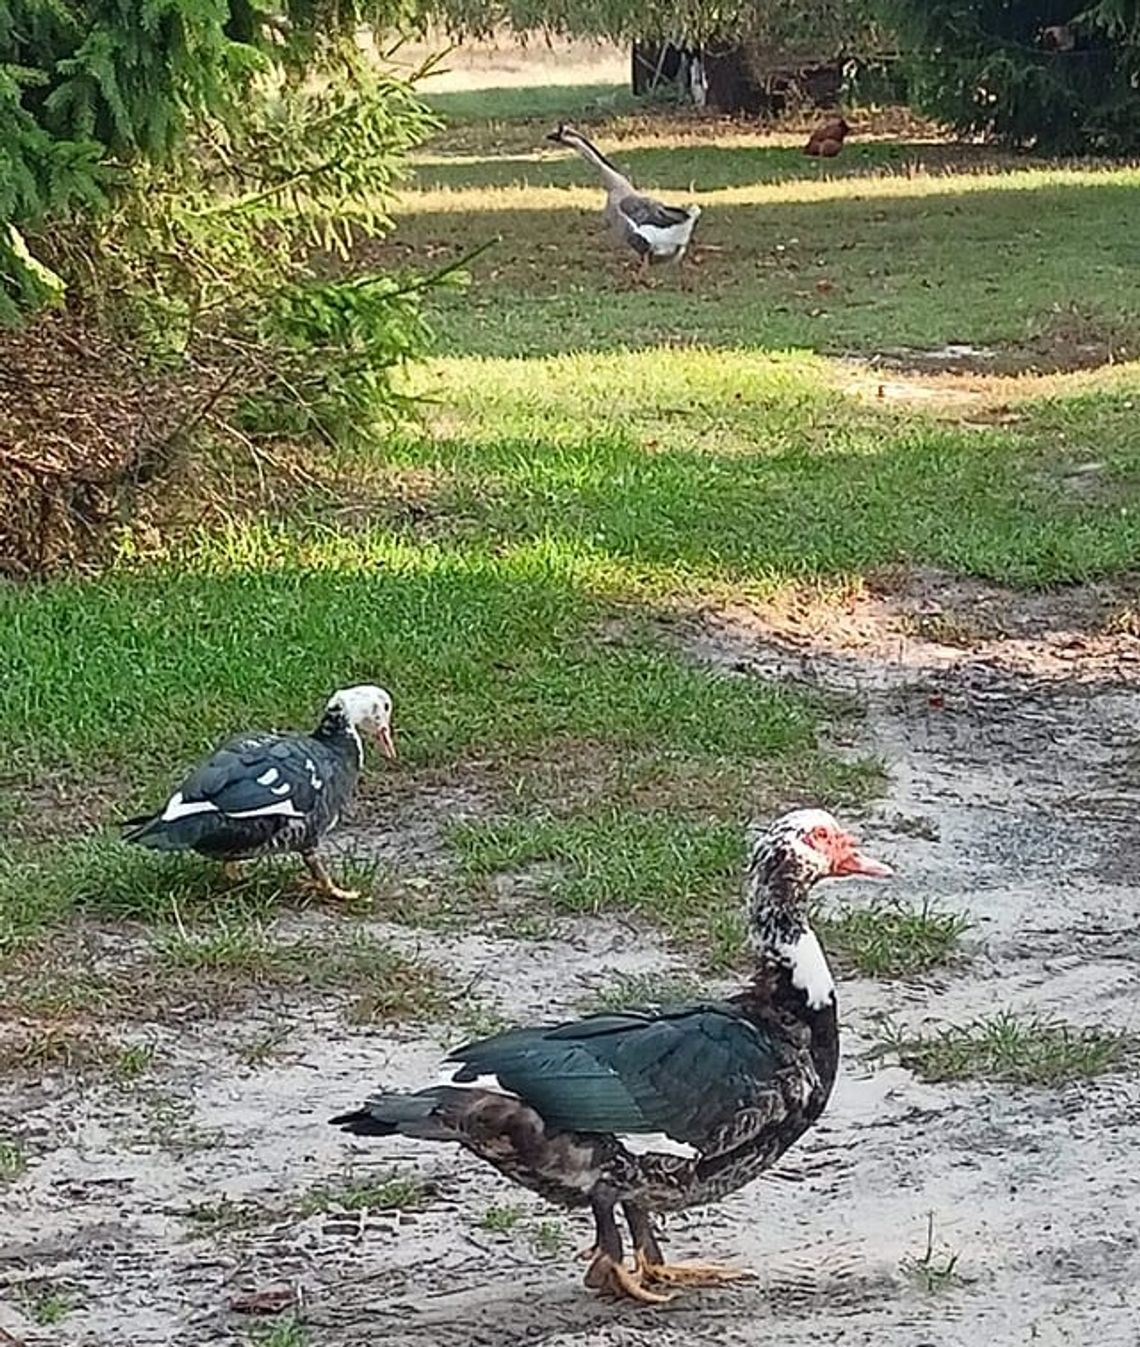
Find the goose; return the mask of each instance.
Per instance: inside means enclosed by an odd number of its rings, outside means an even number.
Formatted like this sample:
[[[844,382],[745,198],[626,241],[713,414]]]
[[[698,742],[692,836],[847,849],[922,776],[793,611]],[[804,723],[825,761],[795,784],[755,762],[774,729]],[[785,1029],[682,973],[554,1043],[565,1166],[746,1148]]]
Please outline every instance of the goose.
[[[687,251],[695,225],[701,214],[700,206],[680,207],[666,205],[649,196],[637,192],[633,185],[586,137],[564,122],[546,140],[569,147],[599,170],[608,195],[602,217],[617,239],[633,249],[639,259],[639,274],[645,275],[650,264],[665,261],[680,261]]]
[[[198,764],[157,812],[125,820],[120,825],[125,842],[160,851],[191,851],[223,861],[230,878],[236,874],[235,862],[281,851],[300,853],[316,890],[328,898],[351,901],[359,894],[336,886],[316,851],[320,842],[335,825],[353,793],[363,761],[362,729],[371,733],[387,758],[397,757],[391,730],[392,699],[386,690],[374,685],[359,685],[337,691],[329,699],[312,733],[247,731],[224,742]]]
[[[779,818],[754,841],[746,873],[746,920],[754,967],[747,986],[724,999],[602,1013],[555,1025],[516,1028],[456,1049],[446,1060],[447,1080],[412,1093],[380,1089],[358,1107],[329,1120],[350,1135],[458,1143],[504,1175],[561,1207],[590,1209],[596,1226],[586,1286],[653,1305],[671,1297],[661,1286],[718,1284],[746,1274],[732,1267],[665,1262],[651,1216],[716,1201],[746,1185],[774,1163],[821,1116],[833,1088],[839,1056],[836,992],[826,959],[809,921],[809,894],[820,880],[853,876],[888,877],[891,868],[865,855],[832,815],[820,809],[798,809]],[[629,1227],[635,1262],[627,1267],[615,1212],[619,1206]]]

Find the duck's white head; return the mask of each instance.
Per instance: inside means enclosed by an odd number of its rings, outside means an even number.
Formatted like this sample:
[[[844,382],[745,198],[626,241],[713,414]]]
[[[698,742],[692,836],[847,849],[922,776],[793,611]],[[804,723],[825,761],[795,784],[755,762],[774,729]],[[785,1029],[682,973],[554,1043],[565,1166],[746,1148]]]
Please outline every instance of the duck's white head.
[[[781,963],[790,969],[792,985],[805,993],[808,1005],[815,1010],[834,1003],[834,984],[817,937],[808,924],[808,901],[813,886],[821,880],[860,875],[884,879],[893,873],[890,867],[861,853],[853,836],[844,830],[829,812],[815,808],[796,809],[776,819],[754,842],[748,866],[746,889],[750,943],[759,960]]]
[[[367,733],[376,741],[384,755],[393,759],[397,757],[391,729],[392,699],[389,693],[379,686],[364,684],[339,690],[332,695],[326,706],[326,713],[341,714],[350,728],[358,734]]]
[[[832,814],[820,808],[803,808],[790,811],[774,821],[757,841],[755,850],[795,857],[795,867],[813,882],[829,878],[842,878],[860,875],[877,878],[888,878],[894,873],[889,866],[862,853],[853,835],[842,828]]]

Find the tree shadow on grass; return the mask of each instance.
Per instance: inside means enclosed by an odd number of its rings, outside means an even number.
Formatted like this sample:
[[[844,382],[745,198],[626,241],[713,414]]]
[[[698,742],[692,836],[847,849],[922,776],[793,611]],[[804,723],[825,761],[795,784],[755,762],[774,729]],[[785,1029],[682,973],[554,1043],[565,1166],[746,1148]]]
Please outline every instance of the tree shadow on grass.
[[[839,158],[824,162],[805,157],[798,146],[729,146],[718,144],[691,144],[613,150],[612,157],[619,169],[645,190],[681,192],[707,192],[761,183],[772,184],[801,179],[812,181],[875,175],[921,160],[930,147],[888,142],[849,146]],[[546,187],[599,187],[598,173],[578,157],[552,152],[541,131],[536,132],[533,154],[519,153],[457,162],[431,161],[416,166],[415,184],[420,190]]]
[[[608,241],[595,210],[505,209],[405,212],[395,238],[360,257],[365,265],[441,264],[489,238],[499,241],[474,264],[470,291],[441,298],[436,309],[441,353],[510,356],[681,343],[874,354],[906,348],[930,351],[954,342],[984,347],[1022,343],[1074,323],[1123,359],[1140,346],[1140,248],[1133,227],[1136,187],[1105,176],[1104,181],[1040,185],[1030,190],[932,191],[894,196],[707,207],[694,239],[695,266],[687,278],[675,268],[658,269],[651,289],[634,283],[631,257]]]

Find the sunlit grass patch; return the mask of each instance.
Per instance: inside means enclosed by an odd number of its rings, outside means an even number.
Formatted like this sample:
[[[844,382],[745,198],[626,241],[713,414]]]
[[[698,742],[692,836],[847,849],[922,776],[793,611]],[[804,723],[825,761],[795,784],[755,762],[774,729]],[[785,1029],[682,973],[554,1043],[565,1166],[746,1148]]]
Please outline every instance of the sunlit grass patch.
[[[675,271],[663,271],[650,291],[629,283],[629,259],[605,240],[598,217],[603,197],[592,169],[575,156],[551,155],[537,127],[529,139],[511,141],[511,155],[487,142],[481,159],[469,138],[462,163],[439,156],[419,167],[420,188],[406,194],[398,248],[404,260],[421,248],[462,250],[474,238],[499,241],[476,265],[472,295],[443,301],[439,314],[446,350],[456,354],[534,354],[679,343],[872,354],[901,350],[937,351],[949,342],[1000,348],[1038,344],[1046,365],[1054,344],[1065,358],[1065,333],[1056,331],[1055,317],[1077,306],[1094,329],[1113,335],[1113,358],[1140,348],[1136,318],[1140,294],[1127,243],[1127,223],[1140,170],[1135,166],[1017,164],[1006,161],[923,166],[924,147],[854,140],[836,162],[806,160],[796,145],[677,135],[671,140],[615,140],[611,148],[637,182],[665,197],[699,201],[704,211],[693,242],[698,265],[686,286]],[[1086,247],[1090,229],[1108,245],[1095,251]],[[1033,350],[1025,351],[1022,367],[1033,366]]]
[[[480,88],[432,91],[430,83],[426,87],[425,102],[445,120],[449,128],[477,126],[484,130],[502,124],[524,121],[549,120],[552,126],[563,120],[614,115],[638,105],[626,86],[604,82],[561,84],[488,85]],[[493,75],[487,74],[482,78],[491,79]]]

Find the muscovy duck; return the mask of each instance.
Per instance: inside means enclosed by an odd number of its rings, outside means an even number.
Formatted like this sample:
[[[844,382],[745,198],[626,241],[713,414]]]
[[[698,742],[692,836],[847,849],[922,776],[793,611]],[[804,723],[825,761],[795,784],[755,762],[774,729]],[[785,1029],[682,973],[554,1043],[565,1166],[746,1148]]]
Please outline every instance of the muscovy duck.
[[[584,136],[563,122],[546,140],[572,148],[584,159],[598,169],[608,194],[603,218],[619,242],[631,247],[638,256],[640,273],[644,275],[651,262],[681,260],[688,248],[695,225],[701,214],[700,206],[680,207],[666,205],[649,196],[637,192],[632,183]]]
[[[280,851],[299,852],[311,875],[314,888],[327,897],[349,901],[358,894],[339,888],[333,881],[316,851],[321,840],[335,825],[354,790],[363,760],[361,729],[373,735],[387,758],[397,757],[391,730],[392,697],[382,688],[362,684],[333,693],[313,733],[246,732],[227,740],[193,770],[157,813],[123,821],[123,840],[160,851],[190,850],[226,862],[227,874],[234,875],[236,862]]]
[[[662,1283],[714,1284],[743,1274],[734,1269],[702,1264],[665,1264],[649,1216],[719,1199],[746,1184],[775,1162],[819,1117],[833,1088],[839,1052],[835,987],[819,942],[808,921],[808,893],[822,879],[860,875],[886,878],[890,868],[860,853],[854,839],[823,809],[800,809],[781,816],[752,845],[746,876],[747,922],[755,969],[749,985],[726,1000],[596,1015],[551,1027],[519,1028],[461,1047],[449,1055],[448,1081],[411,1094],[381,1091],[331,1122],[352,1134],[457,1142],[518,1183],[565,1207],[591,1207],[597,1232],[585,1284],[651,1304],[670,1298],[651,1288]],[[620,1204],[629,1226],[636,1260],[626,1267],[614,1209]]]

